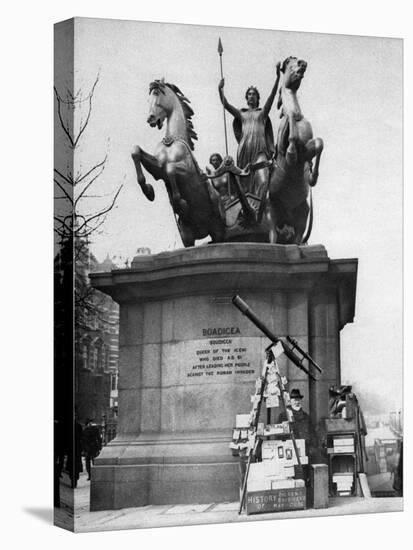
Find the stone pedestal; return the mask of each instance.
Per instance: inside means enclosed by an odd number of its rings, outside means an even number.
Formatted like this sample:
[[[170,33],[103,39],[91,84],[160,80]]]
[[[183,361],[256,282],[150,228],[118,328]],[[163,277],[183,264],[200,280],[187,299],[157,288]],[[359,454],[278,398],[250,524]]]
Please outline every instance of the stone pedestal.
[[[229,447],[236,414],[250,412],[254,381],[260,373],[268,340],[230,301],[238,293],[277,336],[293,336],[314,358],[324,370],[316,383],[309,381],[305,374],[282,357],[280,363],[291,387],[298,387],[305,396],[303,405],[315,422],[327,414],[329,385],[340,383],[340,329],[354,318],[357,260],[330,260],[323,246],[307,246],[236,243],[202,246],[149,256],[136,256],[131,268],[92,275],[92,286],[111,296],[120,306],[119,418],[117,438],[104,448],[93,469],[91,485],[91,510],[114,509],[151,504],[223,502],[239,500],[238,460],[232,457]]]

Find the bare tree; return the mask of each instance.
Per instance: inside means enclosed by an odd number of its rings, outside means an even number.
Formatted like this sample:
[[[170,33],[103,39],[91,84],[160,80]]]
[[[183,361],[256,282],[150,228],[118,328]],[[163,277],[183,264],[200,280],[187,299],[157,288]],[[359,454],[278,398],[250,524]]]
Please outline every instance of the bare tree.
[[[101,228],[110,212],[114,207],[123,185],[119,185],[105,204],[96,210],[85,214],[82,207],[85,199],[96,198],[101,199],[107,198],[100,193],[98,187],[99,179],[105,170],[107,159],[107,153],[101,160],[74,175],[70,166],[70,158],[65,169],[54,167],[55,198],[56,204],[54,220],[54,229],[60,251],[61,264],[74,266],[75,277],[74,286],[74,310],[80,314],[76,316],[76,322],[82,323],[82,311],[94,311],[98,313],[98,301],[95,293],[87,281],[87,271],[84,264],[88,262],[90,237]],[[61,92],[54,88],[56,104],[56,116],[66,141],[66,145],[69,155],[74,155],[76,151],[87,134],[87,129],[92,117],[94,96],[100,78],[98,74],[88,93],[84,93],[81,88],[74,93],[68,88]],[[79,115],[79,122],[76,121],[75,113]]]
[[[69,87],[62,90],[54,89],[55,99],[56,165],[54,169],[55,201],[54,227],[56,251],[55,257],[54,312],[54,334],[55,338],[54,355],[54,372],[55,418],[62,443],[59,454],[68,456],[68,468],[73,485],[76,479],[76,461],[74,449],[81,444],[77,440],[77,429],[74,420],[76,386],[79,382],[76,371],[74,378],[75,354],[75,335],[86,329],[87,320],[89,313],[99,314],[101,295],[91,287],[88,277],[90,256],[89,246],[91,236],[99,232],[107,217],[116,204],[122,185],[117,186],[108,197],[98,188],[107,163],[107,153],[98,161],[75,173],[73,169],[73,158],[75,153],[81,155],[80,146],[87,137],[88,131],[92,118],[95,95],[99,82],[99,73],[90,89],[86,94],[81,88],[74,92]],[[87,206],[91,204],[91,198],[100,206],[87,213]]]

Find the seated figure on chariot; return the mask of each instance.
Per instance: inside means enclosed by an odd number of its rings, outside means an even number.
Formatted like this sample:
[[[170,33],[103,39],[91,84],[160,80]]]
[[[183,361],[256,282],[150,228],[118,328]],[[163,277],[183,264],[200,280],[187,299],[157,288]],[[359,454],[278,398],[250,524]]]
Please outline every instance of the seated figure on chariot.
[[[237,198],[237,193],[233,179],[233,174],[226,170],[222,156],[218,153],[214,153],[210,156],[209,163],[213,168],[211,169],[207,167],[206,172],[211,179],[212,184],[218,192],[223,203],[226,204]],[[219,170],[220,166],[222,170]]]
[[[258,91],[254,86],[250,86],[246,92],[247,108],[236,108],[228,102],[224,94],[225,79],[221,79],[218,88],[221,101],[224,107],[234,118],[233,124],[234,134],[238,143],[237,158],[237,166],[241,169],[246,169],[248,165],[268,161],[274,154],[274,140],[272,127],[269,115],[278,87],[280,76],[280,63],[277,63],[276,74],[276,80],[269,96],[263,108],[259,107],[260,96]],[[251,173],[243,182],[245,192],[251,192],[262,200],[267,192],[269,175],[269,169],[265,167]]]

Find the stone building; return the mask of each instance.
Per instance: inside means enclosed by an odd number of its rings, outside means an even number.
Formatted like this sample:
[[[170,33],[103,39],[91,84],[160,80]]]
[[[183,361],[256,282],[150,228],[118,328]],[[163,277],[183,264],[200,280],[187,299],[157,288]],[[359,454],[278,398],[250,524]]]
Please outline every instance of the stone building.
[[[77,301],[75,328],[76,332],[75,347],[75,406],[80,422],[84,423],[87,418],[94,418],[97,423],[107,423],[111,425],[116,421],[117,413],[118,347],[119,321],[119,307],[111,298],[98,291],[91,289],[89,282],[89,273],[115,269],[117,266],[109,256],[100,264],[86,245],[83,249],[78,255],[76,266],[76,288],[79,295]]]

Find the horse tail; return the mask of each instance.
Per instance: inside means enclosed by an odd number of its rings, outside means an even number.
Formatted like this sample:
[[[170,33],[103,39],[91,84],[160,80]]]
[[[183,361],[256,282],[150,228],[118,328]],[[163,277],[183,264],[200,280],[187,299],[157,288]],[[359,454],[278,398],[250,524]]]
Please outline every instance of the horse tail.
[[[313,221],[313,206],[312,193],[312,189],[310,186],[310,204],[309,219],[306,233],[302,240],[302,244],[307,244],[307,242],[310,236],[312,231]]]

